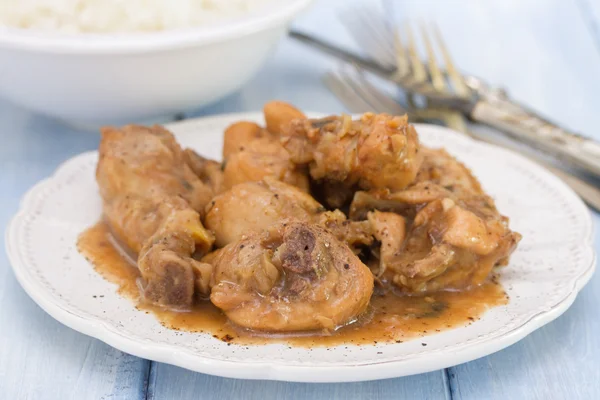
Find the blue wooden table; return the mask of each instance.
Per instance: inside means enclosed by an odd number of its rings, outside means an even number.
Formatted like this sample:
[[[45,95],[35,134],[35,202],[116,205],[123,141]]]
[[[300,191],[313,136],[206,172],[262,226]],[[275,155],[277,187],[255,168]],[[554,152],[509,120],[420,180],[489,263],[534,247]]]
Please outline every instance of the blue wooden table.
[[[445,370],[403,378],[352,384],[304,384],[226,379],[191,372],[183,369],[130,356],[63,326],[50,317],[31,301],[17,283],[2,248],[0,257],[0,399],[195,399],[384,399],[399,398],[420,399],[600,399],[600,274],[596,274],[564,315],[513,346],[490,356]],[[435,20],[439,25],[455,58],[462,69],[506,86],[516,97],[566,125],[600,140],[600,3],[596,0],[454,0],[395,0],[394,7],[398,18]],[[37,181],[49,175],[59,163],[80,152],[96,148],[99,135],[78,131],[0,100],[0,226],[5,226],[24,192]],[[334,62],[285,39],[263,70],[239,92],[214,105],[189,115],[197,116],[226,112],[259,110],[264,102],[276,98],[291,102],[303,109],[335,113],[344,111],[343,107],[321,84],[321,76]],[[297,27],[325,35],[343,44],[351,45],[349,37],[335,20],[336,10],[348,2],[322,0],[296,22]],[[596,249],[600,251],[600,241],[596,239]]]

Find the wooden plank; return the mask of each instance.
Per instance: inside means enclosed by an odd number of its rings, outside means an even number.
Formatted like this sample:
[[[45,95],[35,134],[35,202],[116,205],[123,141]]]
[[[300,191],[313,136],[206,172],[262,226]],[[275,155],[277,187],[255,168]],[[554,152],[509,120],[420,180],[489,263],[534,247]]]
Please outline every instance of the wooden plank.
[[[479,360],[464,364],[450,369],[450,378],[452,398],[457,399],[587,399],[600,399],[600,336],[600,275],[596,274],[580,294],[571,308],[561,317],[505,350]],[[595,221],[597,227],[600,219],[597,215]],[[600,244],[600,240],[596,239],[596,249]]]
[[[145,398],[149,362],[120,352],[101,342],[78,333],[58,323],[43,311],[26,295],[15,279],[3,249],[0,254],[0,319],[0,398],[11,399],[94,399],[123,397],[128,399]],[[70,156],[97,146],[98,134],[79,132],[43,117],[33,117],[28,113],[4,102],[0,102],[0,119],[3,133],[0,148],[0,185],[2,192],[0,199],[0,226],[4,227],[17,208],[20,197],[30,186],[49,175],[59,163]]]
[[[183,400],[201,398],[207,400],[232,399],[259,400],[282,399],[309,399],[313,400],[326,399],[342,399],[346,400],[363,399],[450,399],[450,395],[447,389],[444,370],[440,371],[403,378],[357,383],[331,384],[313,384],[267,381],[256,381],[221,378],[208,375],[195,373],[176,367],[164,364],[156,363],[155,379],[150,381],[149,394],[148,399],[166,399],[170,398]]]

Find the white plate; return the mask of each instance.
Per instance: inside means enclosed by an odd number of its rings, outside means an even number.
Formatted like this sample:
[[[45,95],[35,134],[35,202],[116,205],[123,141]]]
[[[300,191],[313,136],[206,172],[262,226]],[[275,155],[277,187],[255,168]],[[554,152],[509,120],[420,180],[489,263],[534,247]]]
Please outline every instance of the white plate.
[[[127,353],[205,373],[228,377],[312,382],[359,381],[402,376],[440,369],[484,356],[508,346],[562,314],[572,303],[594,271],[595,255],[592,246],[592,224],[589,211],[574,193],[558,179],[533,163],[511,152],[473,141],[444,128],[428,125],[416,125],[422,141],[429,146],[443,146],[473,169],[485,187],[497,201],[498,208],[511,218],[511,227],[524,236],[508,267],[502,271],[501,280],[510,297],[510,304],[489,310],[482,319],[470,325],[404,343],[308,349],[277,344],[244,347],[227,344],[206,334],[178,332],[164,328],[152,315],[136,310],[130,300],[119,296],[114,285],[103,279],[76,250],[76,239],[83,230],[98,221],[101,215],[101,203],[94,176],[98,153],[90,152],[77,156],[64,163],[52,177],[41,182],[28,192],[7,231],[6,246],[16,277],[31,298],[52,316],[69,327],[99,339]],[[242,119],[262,121],[260,114],[235,114],[182,122],[170,126],[182,145],[192,147],[205,156],[219,158],[222,144],[222,131],[230,122]]]

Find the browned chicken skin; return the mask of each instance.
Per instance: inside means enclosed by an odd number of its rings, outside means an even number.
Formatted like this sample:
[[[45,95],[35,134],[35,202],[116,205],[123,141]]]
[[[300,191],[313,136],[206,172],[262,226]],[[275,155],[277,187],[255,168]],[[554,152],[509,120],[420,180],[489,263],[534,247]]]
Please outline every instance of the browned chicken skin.
[[[356,186],[363,189],[389,189],[393,191],[403,189],[413,181],[421,164],[422,157],[419,151],[419,140],[413,126],[408,124],[406,116],[398,117],[382,114],[365,113],[359,120],[354,121],[348,116],[323,118],[319,120],[303,119],[295,119],[284,128],[282,135],[283,144],[290,154],[293,162],[300,165],[308,165],[311,177],[316,180],[323,180],[333,182],[341,182],[345,186],[351,188]]]
[[[232,155],[244,150],[247,145],[251,142],[258,139],[271,138],[272,134],[254,122],[244,121],[240,121],[235,123],[234,123],[225,129],[223,136],[223,148],[222,152],[223,160],[227,160]]]
[[[216,239],[215,243],[218,248],[236,241],[253,232],[257,232],[269,228],[282,219],[292,219],[304,222],[311,222],[316,223],[324,227],[340,240],[345,242],[353,247],[371,244],[373,240],[369,223],[365,221],[348,221],[343,213],[338,210],[334,211],[328,211],[311,196],[295,187],[268,177],[259,182],[250,182],[238,184],[231,189],[215,197],[208,207],[204,222],[207,228],[214,232]]]
[[[223,173],[222,164],[218,162],[201,156],[191,149],[184,149],[184,158],[186,163],[197,177],[208,186],[212,195],[213,196],[219,193],[223,190]]]
[[[297,187],[308,193],[309,184],[307,175],[299,168],[290,161],[289,155],[280,143],[278,138],[269,136],[251,141],[242,146],[240,151],[229,155],[225,164],[223,185],[224,189],[229,189],[239,183],[252,182],[258,181],[266,177],[271,177]]]
[[[246,328],[265,331],[332,330],[354,321],[366,309],[372,293],[374,279],[382,284],[393,283],[406,295],[460,289],[483,283],[494,266],[505,264],[521,237],[508,228],[508,219],[500,214],[471,171],[443,150],[421,147],[415,130],[404,117],[366,113],[357,122],[346,116],[312,120],[294,107],[284,102],[269,102],[264,109],[266,128],[245,120],[232,125],[224,133],[223,164],[202,157],[190,149],[182,150],[171,133],[159,126],[149,128],[132,125],[119,129],[103,128],[97,174],[105,218],[116,238],[137,255],[142,299],[156,305],[188,310],[196,301],[208,298],[235,323]],[[358,253],[368,262],[370,269],[357,258]],[[334,208],[328,212],[319,201]],[[308,193],[311,188],[319,202]]]
[[[427,203],[437,199],[441,199],[446,197],[459,198],[470,201],[481,198],[493,205],[493,200],[483,192],[480,184],[468,169],[443,149],[431,149],[421,145],[421,152],[423,156],[423,163],[413,183],[403,190],[393,191],[386,189],[356,192],[350,206],[349,216],[354,219],[366,219],[367,212],[372,210],[393,211],[410,218],[414,218],[417,209]]]
[[[295,107],[290,104],[280,101],[272,101],[267,103],[266,103],[263,109],[267,130],[276,136],[280,138],[286,125],[290,123],[292,120],[300,118],[306,118],[306,115]]]
[[[379,253],[378,251],[379,264],[377,270],[373,272],[378,278],[382,277],[391,261],[393,261],[395,255],[398,251],[399,247],[404,241],[406,237],[406,223],[403,217],[394,213],[377,211],[373,211],[368,213],[367,217],[375,238],[380,242]]]
[[[240,183],[259,181],[266,177],[271,177],[297,187],[306,192],[310,189],[307,173],[290,161],[290,156],[280,142],[280,126],[287,123],[294,118],[304,118],[304,114],[289,104],[275,101],[265,104],[264,112],[267,129],[262,128],[255,123],[246,121],[234,123],[225,130],[224,135],[223,157],[225,161],[223,188],[227,190]]]
[[[104,216],[114,234],[121,242],[138,255],[138,267],[141,273],[142,296],[146,301],[163,306],[175,308],[188,308],[192,305],[197,288],[203,290],[202,294],[207,295],[210,267],[195,260],[190,256],[196,251],[207,252],[212,245],[213,235],[201,225],[199,211],[203,210],[213,195],[212,189],[195,175],[185,161],[184,153],[169,132],[158,126],[150,128],[131,125],[121,129],[103,128],[99,152],[100,156],[96,174],[103,202]]]
[[[430,203],[417,213],[404,245],[385,261],[387,268],[393,275],[392,280],[398,286],[409,292],[431,292],[450,289],[462,289],[483,283],[495,266],[502,263],[514,250],[521,237],[518,233],[509,230],[507,218],[498,215],[478,215],[476,209],[470,209],[460,201],[456,202],[449,198],[444,198]]]
[[[350,211],[352,218],[361,218],[366,215],[375,226],[377,239],[382,243],[380,254],[380,274],[385,273],[390,280],[407,292],[430,292],[447,289],[461,289],[482,283],[488,276],[494,266],[501,264],[509,257],[522,236],[508,229],[508,219],[499,214],[492,199],[483,192],[479,183],[467,168],[443,150],[422,149],[425,159],[415,182],[404,190],[392,193],[388,191],[356,192]],[[370,210],[381,210],[392,211],[408,219],[411,225],[407,232],[401,225],[405,223],[388,213]],[[380,235],[384,231],[395,240]]]
[[[248,182],[239,184],[227,191],[215,197],[207,208],[207,213],[204,221],[207,228],[215,233],[216,246],[221,247],[241,239],[243,235],[262,230],[274,225],[284,218],[292,218],[302,221],[308,221],[317,213],[324,211],[323,207],[309,195],[295,187],[269,177],[259,182]]]
[[[265,231],[252,234],[219,250],[206,259],[215,266],[211,302],[222,309],[231,321],[246,328],[267,331],[300,331],[324,329],[329,331],[353,321],[367,308],[373,289],[373,277],[368,268],[343,244],[325,230],[315,225],[296,221],[281,222]]]
[[[456,194],[473,195],[479,195],[484,193],[479,182],[465,165],[458,161],[444,149],[434,149],[422,146],[423,163],[418,172],[414,184],[431,182]]]

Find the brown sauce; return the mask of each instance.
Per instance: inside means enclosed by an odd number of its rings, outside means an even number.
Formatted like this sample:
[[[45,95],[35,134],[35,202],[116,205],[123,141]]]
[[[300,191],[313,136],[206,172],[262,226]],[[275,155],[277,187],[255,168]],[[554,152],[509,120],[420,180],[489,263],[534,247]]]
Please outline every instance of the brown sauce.
[[[391,292],[374,294],[371,300],[369,311],[355,323],[339,329],[332,334],[317,332],[292,335],[267,335],[246,331],[229,323],[226,316],[208,301],[198,305],[192,311],[186,312],[171,311],[139,303],[139,293],[136,281],[140,274],[132,260],[116,246],[105,223],[100,222],[87,230],[79,237],[78,249],[103,277],[118,286],[118,293],[136,302],[138,309],[153,313],[160,322],[166,327],[177,330],[208,333],[223,341],[240,344],[262,344],[281,341],[297,346],[332,346],[346,344],[358,345],[391,342],[400,342],[421,337],[448,329],[467,325],[481,317],[486,310],[499,305],[507,304],[509,298],[495,278],[478,287],[463,292],[443,292],[428,296],[399,296]]]

